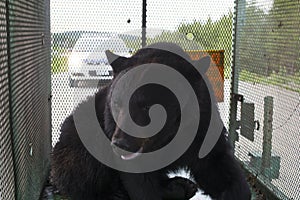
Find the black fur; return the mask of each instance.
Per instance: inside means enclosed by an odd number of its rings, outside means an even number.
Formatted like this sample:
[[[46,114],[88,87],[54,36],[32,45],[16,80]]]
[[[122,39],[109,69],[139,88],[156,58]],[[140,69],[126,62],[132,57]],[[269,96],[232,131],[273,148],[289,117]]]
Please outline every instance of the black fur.
[[[230,145],[226,137],[226,131],[224,127],[220,137],[213,149],[205,158],[199,159],[198,154],[210,122],[211,110],[211,103],[207,87],[199,73],[187,61],[189,57],[185,54],[185,59],[168,51],[154,49],[148,48],[142,49],[129,59],[121,57],[111,62],[115,75],[113,82],[98,92],[95,97],[97,117],[108,138],[112,140],[114,144],[133,153],[143,144],[143,152],[150,152],[161,148],[170,142],[176,134],[180,121],[180,112],[178,102],[172,93],[165,88],[158,85],[146,85],[135,92],[130,102],[130,115],[138,125],[145,125],[149,123],[149,116],[143,111],[152,105],[158,103],[164,106],[168,115],[166,123],[162,130],[154,136],[145,140],[128,135],[117,128],[111,114],[110,101],[111,95],[115,82],[129,70],[139,65],[149,63],[158,63],[170,66],[180,72],[190,83],[196,92],[201,112],[201,119],[196,138],[186,152],[177,160],[168,166],[155,172],[135,174],[119,172],[102,164],[89,154],[81,142],[76,130],[72,116],[68,117],[62,125],[60,141],[55,146],[52,157],[52,179],[57,188],[75,200],[113,199],[150,200],[173,199],[189,199],[194,195],[197,189],[195,184],[186,179],[176,177],[170,180],[166,174],[171,171],[175,171],[181,168],[188,168],[200,188],[214,199],[221,200],[250,200],[250,191],[241,169],[235,159]],[[167,44],[172,48],[182,51],[177,45]]]

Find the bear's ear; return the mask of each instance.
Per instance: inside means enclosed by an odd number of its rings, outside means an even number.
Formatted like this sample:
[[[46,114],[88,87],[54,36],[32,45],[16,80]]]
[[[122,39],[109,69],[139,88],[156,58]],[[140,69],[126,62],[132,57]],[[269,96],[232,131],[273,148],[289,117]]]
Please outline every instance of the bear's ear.
[[[125,69],[126,69],[126,64],[127,64],[126,62],[128,58],[117,55],[113,53],[109,50],[106,50],[105,53],[107,57],[108,63],[112,66],[114,74],[116,74],[120,72]]]
[[[205,74],[207,71],[210,65],[211,60],[209,56],[204,56],[206,57],[201,58],[198,60],[194,61],[194,64],[201,73]]]

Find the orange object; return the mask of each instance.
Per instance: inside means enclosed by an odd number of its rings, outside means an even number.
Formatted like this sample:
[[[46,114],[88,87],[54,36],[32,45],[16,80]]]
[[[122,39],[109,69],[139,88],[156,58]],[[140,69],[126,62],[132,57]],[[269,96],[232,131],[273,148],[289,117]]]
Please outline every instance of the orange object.
[[[211,58],[211,63],[209,68],[206,74],[212,85],[216,98],[218,102],[223,102],[224,100],[224,50],[189,50],[191,51],[186,51],[190,56],[192,60],[197,60],[205,56],[210,56]]]

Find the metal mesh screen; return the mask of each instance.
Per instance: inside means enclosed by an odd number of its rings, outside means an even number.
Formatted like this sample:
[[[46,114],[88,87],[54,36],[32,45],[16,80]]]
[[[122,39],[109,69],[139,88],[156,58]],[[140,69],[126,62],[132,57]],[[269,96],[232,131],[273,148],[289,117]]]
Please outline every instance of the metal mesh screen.
[[[6,8],[5,1],[0,1],[0,63],[0,199],[12,200],[15,198],[14,193],[14,174],[13,163],[12,144],[10,126],[10,118],[9,95],[9,70],[8,66],[7,45],[6,12]]]
[[[279,0],[270,1],[264,0],[258,1],[238,0],[237,5],[235,56],[234,68],[233,101],[239,101],[233,104],[231,112],[232,116],[231,136],[235,143],[236,156],[244,162],[246,168],[272,193],[281,199],[299,199],[300,169],[299,157],[300,107],[300,40],[300,2]]]
[[[52,53],[52,71],[53,111],[52,115],[53,137],[53,146],[58,141],[60,125],[69,113],[70,114],[74,107],[88,95],[92,94],[97,90],[95,81],[100,81],[100,85],[106,82],[102,79],[92,76],[94,69],[90,70],[89,74],[80,73],[80,65],[77,66],[78,71],[73,67],[75,54],[77,43],[85,43],[86,50],[97,44],[97,38],[116,36],[122,39],[130,52],[134,52],[142,47],[142,1],[128,1],[118,2],[96,1],[91,0],[87,1],[77,1],[77,4],[57,1],[51,1],[51,7]],[[164,1],[147,1],[146,30],[146,44],[150,44],[154,42],[164,41],[175,42],[185,49],[189,54],[198,56],[211,55],[215,65],[220,67],[212,70],[211,74],[219,73],[218,68],[222,75],[216,86],[216,94],[219,98],[219,104],[223,120],[227,127],[229,113],[230,69],[232,41],[232,19],[233,1],[226,1],[225,4],[213,7],[209,5],[209,1],[196,3],[191,1]],[[112,41],[108,48],[113,48]],[[208,7],[209,11],[203,12]],[[73,74],[77,75],[75,80]],[[91,41],[85,38],[92,38]]]
[[[49,1],[19,1],[1,1],[0,5],[1,13],[1,50],[0,93],[1,105],[0,109],[1,123],[0,129],[1,131],[0,138],[1,144],[0,193],[1,199],[38,199],[44,184],[46,180],[49,166],[49,156],[51,148],[50,119],[50,62],[49,11]]]
[[[55,145],[59,138],[60,126],[63,121],[72,111],[75,106],[89,95],[91,95],[97,91],[98,81],[101,85],[107,83],[107,78],[103,79],[98,78],[96,72],[99,58],[95,59],[94,65],[92,58],[88,64],[91,65],[91,72],[87,72],[86,77],[74,76],[72,74],[77,72],[77,68],[80,69],[80,65],[74,66],[72,63],[76,62],[77,53],[72,53],[77,42],[76,50],[86,52],[97,46],[99,39],[117,35],[115,34],[122,33],[122,39],[134,40],[136,31],[132,34],[127,32],[141,28],[142,14],[142,4],[139,0],[123,1],[112,1],[80,0],[75,3],[71,1],[61,1],[55,0],[51,2],[51,25],[52,47],[52,92],[53,96],[52,105],[52,127],[53,137],[52,144]],[[109,42],[108,46],[118,47],[118,44],[123,45],[122,41],[116,40],[117,44],[113,45],[114,41]],[[138,46],[141,44],[133,42],[131,46]],[[141,35],[141,31],[136,34]],[[70,66],[76,67],[71,69]],[[79,38],[81,42],[78,42]]]
[[[129,55],[141,48],[143,42],[150,44],[154,42],[163,41],[176,42],[195,59],[209,54],[214,62],[211,66],[211,80],[217,83],[214,87],[218,98],[218,103],[222,117],[226,126],[228,125],[229,114],[230,72],[232,45],[232,22],[234,1],[224,1],[222,5],[217,1],[166,1],[150,0],[146,1],[147,5],[146,24],[146,37],[144,42],[142,36],[142,1],[138,0],[116,1],[98,1],[94,0],[66,1],[52,0],[51,5],[51,25],[52,47],[52,128],[53,136],[52,145],[54,146],[60,137],[60,127],[64,119],[69,115],[77,104],[97,91],[97,88],[106,83],[106,79],[97,77],[99,67],[103,58],[84,58],[75,60],[81,56],[78,52],[86,52],[98,45],[99,38],[116,37],[122,39],[129,51]],[[114,48],[114,42],[110,42],[107,48]],[[221,78],[214,80],[215,74],[221,74]]]
[[[187,51],[192,58],[198,58],[207,55],[211,56],[212,64],[207,74],[213,86],[214,91],[218,101],[218,104],[222,119],[227,128],[229,121],[229,103],[230,81],[232,46],[232,21],[233,15],[232,13],[234,1],[224,1],[220,3],[216,1],[201,1],[197,2],[189,0],[187,1],[182,0],[178,1],[165,1],[147,0],[147,28],[159,28],[165,31],[152,40],[149,39],[149,43],[159,41],[165,41],[177,43]]]

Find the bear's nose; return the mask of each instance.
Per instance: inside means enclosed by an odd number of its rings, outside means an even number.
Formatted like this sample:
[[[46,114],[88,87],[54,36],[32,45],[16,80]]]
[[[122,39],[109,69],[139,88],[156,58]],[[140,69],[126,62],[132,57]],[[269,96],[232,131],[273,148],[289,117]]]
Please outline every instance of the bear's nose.
[[[112,148],[118,147],[124,150],[129,151],[130,151],[129,148],[130,150],[130,146],[129,146],[127,141],[124,140],[126,139],[122,139],[113,137],[111,143]]]

